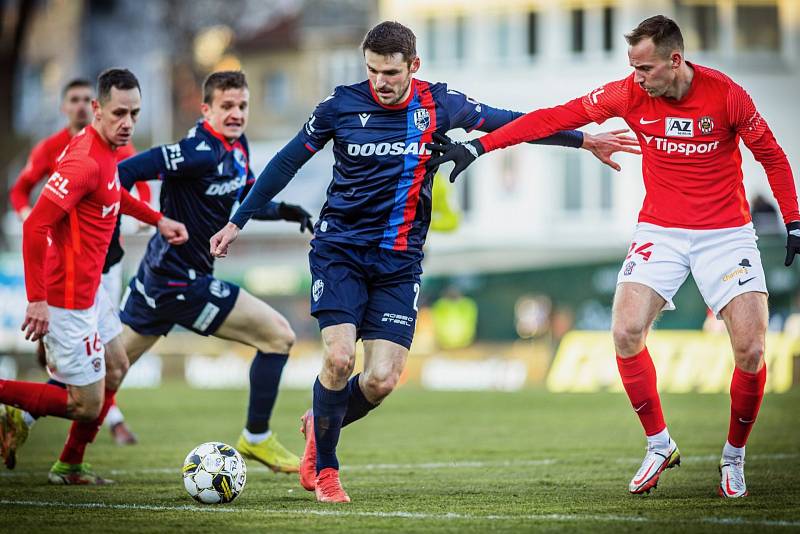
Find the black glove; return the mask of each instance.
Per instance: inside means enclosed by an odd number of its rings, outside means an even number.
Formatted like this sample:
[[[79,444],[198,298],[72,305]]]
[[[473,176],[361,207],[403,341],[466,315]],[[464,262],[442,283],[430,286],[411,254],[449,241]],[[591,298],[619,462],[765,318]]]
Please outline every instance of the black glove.
[[[278,207],[278,214],[281,219],[288,221],[299,222],[301,234],[307,229],[313,235],[313,220],[312,215],[305,210],[300,206],[285,203],[281,202]]]
[[[453,143],[453,141],[445,134],[439,131],[434,131],[432,136],[434,143],[425,145],[429,148],[434,145],[441,145],[445,146]],[[433,155],[426,164],[426,168],[425,179],[434,177],[438,170],[440,165],[431,165],[431,161],[436,159]]]
[[[790,266],[793,262],[794,256],[800,254],[800,221],[794,221],[786,224],[787,232],[787,238],[785,266]]]
[[[457,176],[462,172],[478,157],[484,153],[484,149],[481,143],[476,139],[469,142],[451,142],[444,144],[439,143],[433,144],[426,144],[428,149],[439,154],[438,156],[430,159],[427,164],[427,168],[434,168],[446,162],[452,161],[456,164],[450,175],[450,183],[454,182]],[[436,141],[438,131],[433,136]]]

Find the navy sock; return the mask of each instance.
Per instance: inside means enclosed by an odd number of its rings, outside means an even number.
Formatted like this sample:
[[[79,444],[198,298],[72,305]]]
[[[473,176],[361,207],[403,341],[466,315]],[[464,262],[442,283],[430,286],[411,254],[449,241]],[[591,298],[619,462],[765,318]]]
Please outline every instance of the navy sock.
[[[54,385],[63,389],[66,389],[66,385],[63,383],[57,380],[50,378],[47,382],[47,384]],[[37,415],[30,414],[35,420],[39,418],[41,416]]]
[[[377,407],[378,405],[370,403],[364,395],[359,383],[360,373],[351,378],[348,383],[347,388],[349,395],[346,413],[342,422],[342,428],[353,422],[366,416],[368,412]]]
[[[349,393],[348,386],[339,391],[326,389],[317,378],[314,385],[313,394],[313,401],[314,427],[317,453],[316,468],[317,473],[326,468],[340,469],[336,454],[336,447],[338,443],[343,418],[347,408]]]
[[[277,397],[279,383],[283,369],[288,359],[288,354],[266,353],[257,351],[250,368],[250,393],[246,427],[248,431],[255,434],[268,432],[271,414]]]

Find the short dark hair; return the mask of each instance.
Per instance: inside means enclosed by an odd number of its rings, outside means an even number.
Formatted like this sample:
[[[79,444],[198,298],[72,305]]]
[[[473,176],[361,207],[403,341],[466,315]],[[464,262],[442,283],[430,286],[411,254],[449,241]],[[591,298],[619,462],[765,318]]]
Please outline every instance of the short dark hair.
[[[417,55],[416,48],[416,38],[412,30],[396,21],[385,21],[380,23],[367,32],[362,43],[362,52],[369,50],[376,54],[387,56],[396,53],[401,53],[405,61],[410,64]]]
[[[141,89],[137,78],[129,69],[111,68],[102,72],[97,79],[97,98],[101,103],[107,101],[110,96],[112,87],[121,90],[125,90],[138,89],[141,93]]]
[[[214,90],[219,90],[223,92],[229,89],[241,89],[248,88],[246,77],[242,71],[219,71],[210,74],[205,80],[203,84],[203,102],[210,105],[213,101]]]
[[[63,86],[61,97],[65,97],[68,92],[72,89],[81,87],[85,87],[92,88],[92,85],[90,81],[84,78],[76,78],[71,80]]]
[[[675,21],[663,15],[658,15],[649,18],[643,21],[632,31],[625,35],[626,40],[630,46],[634,46],[646,38],[651,38],[658,52],[665,57],[670,54],[673,50],[678,49],[683,53],[684,49],[684,44],[681,30]]]

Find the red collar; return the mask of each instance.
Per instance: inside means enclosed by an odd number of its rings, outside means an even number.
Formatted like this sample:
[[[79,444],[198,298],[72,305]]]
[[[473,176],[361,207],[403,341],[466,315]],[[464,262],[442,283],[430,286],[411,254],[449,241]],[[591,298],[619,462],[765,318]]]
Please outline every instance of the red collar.
[[[214,137],[221,141],[224,147],[227,151],[231,151],[239,143],[238,139],[232,144],[228,142],[226,138],[212,127],[208,121],[204,120],[202,124],[203,128]]]
[[[369,80],[367,82],[369,86],[371,94],[376,103],[382,107],[386,109],[392,110],[396,110],[406,108],[415,95],[417,82],[416,78],[412,78],[408,97],[402,102],[398,104],[390,105],[383,104],[379,99],[374,89],[374,88]]]

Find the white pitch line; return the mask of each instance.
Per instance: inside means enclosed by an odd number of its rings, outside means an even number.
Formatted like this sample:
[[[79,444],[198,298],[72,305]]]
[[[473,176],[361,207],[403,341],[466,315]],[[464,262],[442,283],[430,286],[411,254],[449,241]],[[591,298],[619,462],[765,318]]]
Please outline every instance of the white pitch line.
[[[466,460],[447,462],[411,463],[386,463],[343,465],[340,469],[347,472],[404,470],[408,469],[437,470],[468,468],[487,468],[545,466],[562,463],[566,464],[583,459],[578,457],[556,459],[550,458],[530,460],[481,461]],[[114,476],[160,474],[173,474],[181,472],[179,466],[165,467],[134,469],[114,469],[107,471],[109,476]],[[792,453],[776,453],[772,454],[753,454],[747,457],[751,460],[784,460],[798,458],[800,454]],[[9,478],[29,476],[40,476],[42,471],[22,470],[0,471],[0,478]],[[705,455],[703,456],[682,456],[682,463],[701,463],[719,461],[719,455]],[[614,462],[622,464],[632,464],[640,461],[640,458],[629,457],[617,458]],[[270,470],[260,465],[256,465],[251,470],[261,472],[270,472]]]
[[[419,463],[390,463],[345,465],[341,467],[342,471],[352,472],[357,471],[378,471],[389,470],[422,469],[432,470],[441,469],[474,468],[515,467],[552,465],[559,461],[555,459],[537,459],[539,460],[497,461],[472,461],[468,460],[462,461]],[[108,471],[109,476],[130,475],[180,473],[180,466],[169,467],[145,468],[132,470],[122,469],[113,469]],[[0,478],[36,475],[40,475],[41,471],[22,470],[16,471],[0,471]],[[255,465],[253,470],[257,471],[270,472],[270,470],[260,465]]]
[[[479,515],[449,512],[440,514],[431,513],[398,511],[383,512],[306,509],[288,509],[284,510],[243,507],[180,505],[176,506],[102,503],[73,503],[54,501],[12,500],[2,499],[0,506],[11,506],[49,508],[64,508],[139,511],[164,511],[218,513],[233,513],[252,512],[262,514],[279,516],[284,515],[298,516],[309,515],[333,517],[370,517],[442,521],[457,520],[478,521],[482,520],[489,521],[584,522],[596,521],[634,523],[696,523],[774,527],[800,527],[800,521],[794,520],[751,519],[740,517],[706,517],[689,520],[677,520],[673,518],[662,519],[639,516],[588,514]]]

